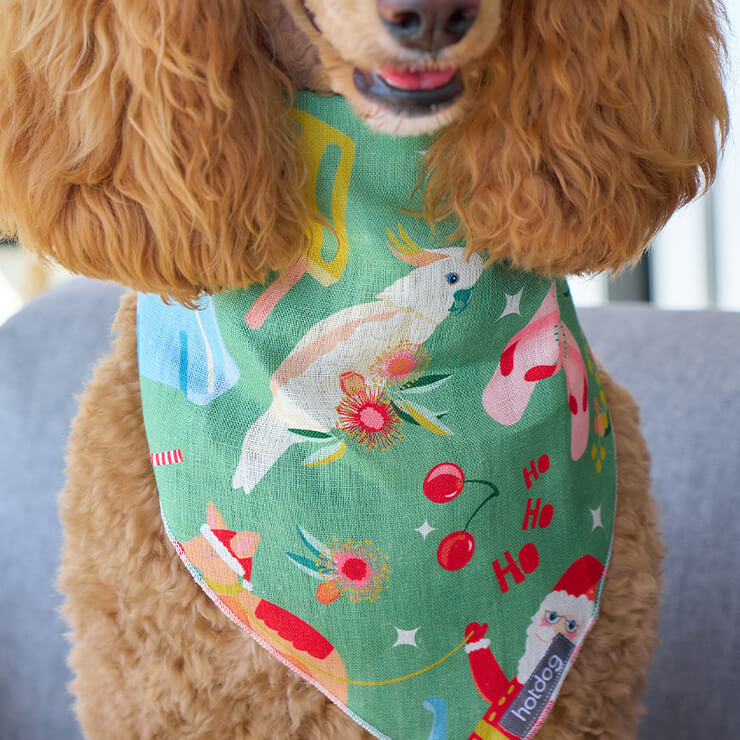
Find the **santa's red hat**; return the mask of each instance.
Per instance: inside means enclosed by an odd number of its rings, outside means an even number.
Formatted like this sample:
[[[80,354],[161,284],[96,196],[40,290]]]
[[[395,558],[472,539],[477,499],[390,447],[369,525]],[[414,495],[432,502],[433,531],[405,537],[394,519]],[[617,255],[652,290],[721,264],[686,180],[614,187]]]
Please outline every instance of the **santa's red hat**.
[[[203,524],[201,528],[201,534],[205,537],[209,544],[218,554],[221,558],[240,578],[243,587],[250,591],[254,589],[250,581],[252,568],[252,556],[243,558],[238,556],[234,551],[231,544],[232,539],[237,533],[229,530],[221,529],[213,529],[207,524]]]
[[[591,555],[584,555],[571,564],[556,584],[552,591],[563,591],[574,597],[585,595],[589,600],[594,601],[597,588],[604,572],[604,568],[600,561]]]

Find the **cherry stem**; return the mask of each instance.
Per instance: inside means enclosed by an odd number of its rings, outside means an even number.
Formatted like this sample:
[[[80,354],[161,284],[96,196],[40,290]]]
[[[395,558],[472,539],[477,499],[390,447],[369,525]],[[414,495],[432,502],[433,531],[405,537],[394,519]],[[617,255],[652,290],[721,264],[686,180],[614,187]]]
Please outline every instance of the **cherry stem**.
[[[494,492],[492,495],[498,495],[498,490],[494,484],[489,481],[477,479],[466,479],[465,482],[468,483],[478,483],[486,485],[490,487]]]
[[[477,514],[484,505],[493,498],[499,495],[499,492],[495,485],[489,484],[493,488],[494,492],[484,499],[483,501],[476,509],[470,517],[463,530],[463,532],[467,531],[468,527],[472,520]],[[478,480],[473,482],[479,482]]]

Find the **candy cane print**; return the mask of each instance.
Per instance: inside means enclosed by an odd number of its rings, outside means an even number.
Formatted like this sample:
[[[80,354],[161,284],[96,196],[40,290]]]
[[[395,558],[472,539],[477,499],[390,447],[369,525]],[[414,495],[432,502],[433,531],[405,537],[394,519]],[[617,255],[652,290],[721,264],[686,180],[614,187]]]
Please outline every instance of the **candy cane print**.
[[[150,458],[153,466],[164,466],[183,462],[183,455],[181,449],[176,449],[174,450],[166,451],[154,453],[155,452],[150,452]]]

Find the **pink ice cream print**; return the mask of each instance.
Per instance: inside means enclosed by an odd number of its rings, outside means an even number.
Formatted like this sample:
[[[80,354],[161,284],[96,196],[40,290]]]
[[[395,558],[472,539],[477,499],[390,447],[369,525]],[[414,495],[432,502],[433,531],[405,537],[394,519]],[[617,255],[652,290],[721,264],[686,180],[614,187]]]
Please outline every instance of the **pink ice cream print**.
[[[537,383],[552,377],[562,369],[565,374],[569,409],[571,413],[571,456],[574,461],[580,459],[586,449],[589,430],[588,381],[584,362],[577,343],[570,330],[561,319],[556,294],[556,287],[553,283],[539,308],[527,325],[510,339],[501,355],[499,362],[493,376],[483,392],[482,401],[485,410],[495,421],[508,426],[514,425],[522,418]]]

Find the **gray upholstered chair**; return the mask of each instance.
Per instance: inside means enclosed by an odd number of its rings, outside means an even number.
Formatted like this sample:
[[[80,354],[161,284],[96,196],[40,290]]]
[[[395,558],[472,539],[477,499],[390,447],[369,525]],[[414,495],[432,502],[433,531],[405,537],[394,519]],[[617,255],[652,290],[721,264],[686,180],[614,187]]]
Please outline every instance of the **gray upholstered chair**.
[[[740,314],[662,312],[647,307],[621,306],[581,311],[582,322],[592,345],[616,379],[629,388],[642,408],[645,433],[653,455],[654,493],[662,506],[662,527],[667,547],[661,637],[646,696],[648,712],[641,726],[641,740],[709,740],[740,737],[740,412]],[[74,280],[32,304],[0,328],[0,500],[4,535],[0,539],[0,569],[6,586],[0,591],[0,740],[67,740],[80,737],[65,684],[71,678],[65,664],[64,626],[56,611],[61,600],[53,588],[61,539],[55,499],[63,484],[63,448],[76,399],[98,358],[108,350],[111,321],[121,293],[117,287],[85,280]]]

